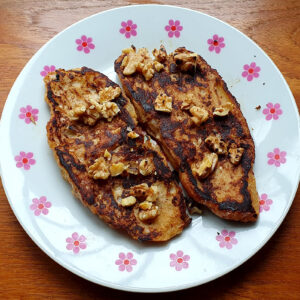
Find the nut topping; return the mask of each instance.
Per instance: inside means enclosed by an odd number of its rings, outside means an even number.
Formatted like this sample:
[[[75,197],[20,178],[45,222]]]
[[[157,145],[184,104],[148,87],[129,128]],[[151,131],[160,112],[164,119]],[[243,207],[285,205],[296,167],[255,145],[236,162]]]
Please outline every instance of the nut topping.
[[[127,135],[129,138],[134,139],[138,138],[139,136],[140,135],[133,131],[130,131]]]
[[[120,162],[119,163],[113,164],[111,165],[109,169],[110,169],[111,176],[113,176],[114,177],[119,175],[122,174],[125,169],[126,169],[124,164]]]
[[[146,198],[147,195],[149,190],[148,184],[144,183],[137,185],[130,188],[130,194],[135,196],[136,197],[141,197]]]
[[[114,87],[110,86],[103,89],[99,92],[100,100],[100,102],[103,102],[110,101],[116,98],[121,95],[121,91],[120,87]]]
[[[182,111],[183,110],[188,110],[193,106],[193,102],[191,97],[186,98],[182,103],[181,106]]]
[[[159,95],[158,95],[154,102],[154,107],[156,111],[169,112],[173,111],[172,110],[172,98],[167,96],[166,94],[161,94]]]
[[[213,113],[214,116],[221,116],[219,117],[227,116],[229,112],[233,109],[233,105],[229,102],[227,102],[227,103],[223,105],[220,107],[216,107]]]
[[[194,116],[191,118],[194,123],[198,126],[205,122],[208,118],[209,116],[208,111],[202,108],[196,106],[192,106],[190,109],[190,113]]]
[[[128,207],[133,206],[136,202],[136,198],[132,196],[128,196],[130,197],[123,198],[121,201],[121,205],[124,207]]]
[[[120,111],[120,110],[116,103],[112,102],[105,102],[101,104],[100,105],[100,111],[103,117],[105,118],[110,122],[112,121],[113,117],[119,113]]]
[[[144,210],[140,211],[138,216],[141,221],[148,221],[153,219],[157,217],[159,214],[158,206],[154,206],[152,209],[148,210]]]
[[[202,161],[197,163],[192,167],[192,171],[201,179],[203,179],[209,176],[214,170],[218,161],[218,155],[215,153],[206,153]]]
[[[139,208],[141,208],[143,210],[148,210],[152,208],[152,202],[144,201],[139,204]]]
[[[104,157],[108,160],[110,160],[111,159],[111,155],[109,151],[106,149],[104,153]]]
[[[146,176],[150,174],[154,171],[155,167],[151,159],[144,159],[140,162],[139,167],[139,172],[144,176]]]
[[[235,165],[239,164],[240,161],[244,152],[244,148],[239,147],[239,149],[236,144],[233,143],[230,148],[228,152],[229,152],[229,158],[231,163]]]
[[[210,135],[205,139],[205,143],[207,144],[209,148],[218,154],[226,154],[227,152],[227,144],[223,141],[221,139],[219,135]]]
[[[154,49],[152,52],[153,56],[154,56],[156,61],[160,62],[160,63],[165,61],[167,57],[167,54],[164,46],[162,44],[159,50],[158,49]]]
[[[101,158],[96,159],[93,165],[91,165],[88,169],[88,175],[93,178],[96,179],[106,179],[108,178],[110,174],[107,163],[103,157],[99,157]]]
[[[175,52],[174,55],[174,59],[176,64],[180,69],[182,71],[186,72],[190,71],[195,72],[196,70],[197,55],[196,53],[182,52]]]

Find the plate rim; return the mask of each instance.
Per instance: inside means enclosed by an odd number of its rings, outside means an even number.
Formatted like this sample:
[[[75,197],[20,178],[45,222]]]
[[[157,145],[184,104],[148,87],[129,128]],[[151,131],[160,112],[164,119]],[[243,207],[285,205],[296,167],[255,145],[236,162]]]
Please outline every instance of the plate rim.
[[[61,259],[52,254],[46,247],[42,247],[30,230],[23,222],[14,205],[12,200],[9,195],[6,184],[6,178],[2,175],[1,164],[3,155],[0,156],[0,174],[4,191],[10,206],[15,216],[22,227],[27,234],[38,247],[49,257],[64,268],[76,275],[96,284],[115,289],[132,292],[147,293],[169,292],[187,289],[207,283],[223,276],[229,273],[243,264],[257,253],[272,237],[282,223],[290,209],[298,189],[300,177],[300,167],[298,167],[298,184],[295,185],[290,198],[286,207],[280,218],[265,239],[246,257],[224,271],[213,276],[207,277],[203,280],[196,280],[185,284],[174,286],[168,286],[161,288],[148,288],[132,287],[118,284],[103,280],[95,280],[85,273],[69,264],[67,264]],[[272,65],[275,69],[288,92],[290,98],[295,112],[299,112],[296,116],[298,127],[298,136],[300,136],[300,124],[299,111],[294,97],[285,79],[280,71],[273,61],[259,45],[238,29],[227,23],[215,17],[197,10],[173,5],[157,4],[143,4],[139,5],[130,5],[113,8],[96,13],[82,19],[72,24],[56,34],[43,45],[27,62],[17,77],[12,86],[5,102],[2,112],[0,124],[0,138],[4,135],[5,128],[4,124],[5,120],[9,120],[11,115],[12,99],[18,96],[18,90],[30,67],[36,60],[45,48],[54,40],[71,28],[87,20],[96,16],[126,9],[134,9],[138,7],[164,7],[188,11],[190,13],[196,13],[211,18],[236,31],[257,47],[262,52],[264,56]],[[300,150],[300,137],[296,145]],[[0,152],[2,154],[3,150],[1,147]]]

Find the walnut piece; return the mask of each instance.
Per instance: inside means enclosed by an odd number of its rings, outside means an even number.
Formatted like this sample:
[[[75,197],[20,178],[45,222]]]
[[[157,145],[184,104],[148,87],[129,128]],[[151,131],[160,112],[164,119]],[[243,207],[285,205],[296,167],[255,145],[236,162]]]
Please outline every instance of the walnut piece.
[[[194,72],[196,71],[197,55],[196,53],[180,52],[175,52],[173,56],[176,64],[182,72]]]
[[[184,110],[188,110],[193,106],[193,102],[191,97],[187,97],[186,100],[185,98],[181,105],[181,109]]]
[[[239,164],[240,161],[244,152],[244,148],[239,147],[239,149],[236,144],[233,143],[230,148],[228,152],[229,152],[229,154],[230,162],[235,165]]]
[[[111,159],[111,155],[109,151],[106,149],[104,153],[104,157],[108,160],[110,160]]]
[[[146,81],[150,80],[153,76],[155,71],[154,72],[153,66],[153,62],[151,61],[152,62],[148,62],[142,65],[142,73],[144,77],[146,80]]]
[[[124,207],[128,207],[133,206],[136,202],[136,198],[132,196],[128,196],[130,197],[122,198],[121,201],[121,205]]]
[[[99,92],[100,100],[100,102],[103,102],[110,101],[120,96],[121,92],[121,91],[120,87],[114,87],[110,86],[103,89]]]
[[[139,208],[141,208],[143,210],[150,210],[152,207],[152,202],[144,201],[139,204]]]
[[[159,72],[164,68],[164,65],[158,62],[159,61],[154,61],[153,64],[156,71]]]
[[[123,53],[128,54],[123,59],[121,66],[125,67],[123,71],[123,73],[125,76],[134,74],[137,71],[143,74],[143,75],[147,81],[151,79],[154,75],[153,60],[151,59],[147,49],[146,48],[142,48],[137,51],[139,52],[136,52],[134,48],[123,49]]]
[[[204,156],[203,160],[199,163],[197,163],[192,167],[192,171],[201,179],[203,179],[209,176],[214,170],[218,161],[218,155],[215,153],[206,153]]]
[[[113,102],[105,102],[99,105],[101,106],[100,111],[103,117],[109,121],[110,122],[112,121],[113,117],[119,113],[120,111],[120,110],[117,104]]]
[[[139,219],[142,221],[147,221],[151,220],[155,218],[159,215],[159,211],[158,206],[155,206],[153,207],[149,210],[143,210],[139,212]]]
[[[220,135],[209,135],[205,140],[205,142],[210,149],[218,154],[226,154],[227,152],[227,144],[223,141],[221,139]]]
[[[115,177],[116,176],[121,175],[125,169],[126,169],[124,164],[120,162],[118,163],[112,164],[109,169],[110,171],[111,176]]]
[[[138,138],[139,136],[140,135],[133,131],[130,131],[127,135],[129,138],[134,139]]]
[[[227,103],[223,105],[220,107],[216,107],[213,113],[214,116],[221,116],[219,117],[227,116],[229,112],[233,109],[233,105],[229,102],[227,102]]]
[[[159,51],[158,49],[154,49],[152,52],[153,56],[154,56],[156,61],[160,62],[160,63],[165,61],[167,58],[167,54],[164,46],[162,45],[161,44]]]
[[[144,183],[137,185],[130,188],[130,194],[135,196],[136,197],[140,198],[141,197],[146,198],[147,195],[149,190],[148,184]]]
[[[148,191],[146,201],[151,202],[155,202],[157,200],[158,194],[158,190],[157,186],[151,186]]]
[[[150,174],[154,171],[155,167],[151,159],[144,159],[140,162],[139,167],[139,172],[144,176],[146,176]]]
[[[154,107],[156,111],[169,112],[173,111],[172,110],[172,98],[167,96],[166,94],[161,94],[157,96],[154,102]]]
[[[196,106],[192,106],[189,111],[194,116],[191,118],[194,123],[198,126],[205,122],[207,120],[209,116],[208,111],[202,108]]]
[[[109,169],[107,163],[103,157],[99,157],[101,158],[96,159],[93,165],[91,165],[88,169],[88,175],[93,178],[96,179],[107,179],[110,175]]]

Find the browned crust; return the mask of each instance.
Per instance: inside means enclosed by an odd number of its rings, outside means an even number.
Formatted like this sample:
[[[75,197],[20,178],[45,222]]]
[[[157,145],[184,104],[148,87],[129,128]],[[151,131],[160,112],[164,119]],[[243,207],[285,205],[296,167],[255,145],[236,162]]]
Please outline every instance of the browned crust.
[[[190,223],[190,219],[186,213],[186,207],[181,190],[167,165],[167,161],[159,147],[151,144],[144,145],[144,132],[136,126],[137,123],[135,113],[128,99],[122,95],[115,100],[121,111],[115,118],[109,128],[102,120],[92,127],[85,125],[80,122],[68,120],[57,108],[59,100],[52,92],[49,78],[45,78],[46,88],[45,99],[51,109],[51,117],[47,125],[47,133],[49,145],[53,151],[55,159],[62,172],[63,178],[70,183],[74,195],[87,207],[113,228],[122,230],[134,239],[145,241],[153,241],[158,242],[168,240],[178,234]],[[121,146],[125,158],[138,159],[147,155],[152,155],[157,171],[156,175],[143,177],[142,175],[119,176],[105,180],[94,180],[87,175],[87,167],[107,149],[111,151]],[[164,183],[168,196],[160,201],[164,207],[159,217],[150,223],[143,223],[137,217],[137,207],[125,208],[119,205],[114,198],[112,191],[113,185],[120,185],[128,189],[132,186],[144,182],[149,183]],[[57,70],[56,74],[60,76],[69,76],[73,73],[83,76],[87,73],[96,74],[99,86],[117,86],[104,75],[87,68],[82,68],[74,71]],[[141,136],[132,142],[127,136],[126,128],[129,124]],[[85,139],[69,139],[64,134],[66,128],[70,128]],[[79,161],[76,152],[82,146],[85,152],[83,161]],[[122,128],[118,134],[112,134],[112,129]],[[101,141],[96,144],[92,143],[96,137]],[[166,214],[166,222],[161,222]],[[175,194],[169,194],[171,189]],[[133,147],[134,151],[130,151]]]
[[[229,91],[226,84],[216,70],[212,69],[201,56],[197,56],[197,68],[194,74],[183,73],[178,70],[171,53],[165,63],[165,70],[159,73],[155,73],[152,79],[146,82],[141,74],[136,73],[130,76],[123,76],[121,64],[125,54],[122,54],[115,62],[115,70],[119,77],[125,92],[135,106],[139,121],[143,123],[148,133],[158,140],[165,153],[175,169],[179,171],[180,180],[190,196],[196,201],[205,205],[217,215],[225,219],[246,222],[252,222],[257,219],[259,212],[259,202],[253,171],[253,165],[255,157],[254,143],[246,121],[235,98]],[[203,139],[216,129],[228,143],[236,142],[245,149],[240,165],[232,168],[232,172],[239,172],[243,174],[240,178],[240,183],[235,183],[236,189],[239,184],[239,190],[229,198],[221,201],[217,195],[212,176],[200,182],[191,172],[191,163],[196,155],[201,156],[201,151],[208,151],[204,145],[199,152],[195,150],[190,141],[195,135]],[[180,111],[180,100],[173,101],[173,108],[171,116],[154,110],[153,103],[159,92],[163,91],[174,99],[188,93],[198,93],[202,90],[208,93],[201,104],[209,110],[214,109],[211,87],[211,82],[218,92],[234,105],[234,110],[230,115],[222,119],[210,117],[208,121],[195,132],[190,126],[186,118],[182,122],[174,121],[173,116]],[[188,141],[179,140],[175,134],[176,130],[180,136],[188,135]],[[224,157],[219,157],[221,165],[225,164]],[[191,52],[182,48],[178,51]],[[175,82],[171,80],[171,76],[175,76]],[[242,200],[236,201],[239,196]]]

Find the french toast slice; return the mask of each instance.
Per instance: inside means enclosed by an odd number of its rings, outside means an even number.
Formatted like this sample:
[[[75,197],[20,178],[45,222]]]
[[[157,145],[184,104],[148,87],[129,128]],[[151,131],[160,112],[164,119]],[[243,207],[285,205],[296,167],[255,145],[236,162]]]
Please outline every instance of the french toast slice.
[[[127,97],[122,95],[120,87],[103,74],[84,67],[67,71],[60,69],[47,75],[44,80],[46,87],[45,99],[51,109],[51,116],[47,126],[48,142],[64,178],[70,183],[73,193],[81,202],[113,228],[123,230],[134,239],[145,241],[166,241],[179,234],[190,223],[190,219],[186,213],[186,207],[183,195],[173,173],[170,169],[167,161],[159,146],[137,125],[135,110]]]
[[[115,60],[115,70],[127,95],[135,107],[139,121],[150,135],[159,143],[173,166],[179,173],[179,177],[184,188],[193,200],[204,205],[221,218],[237,221],[252,222],[256,220],[259,214],[259,201],[253,169],[255,154],[255,147],[246,121],[235,98],[228,90],[226,84],[216,70],[212,69],[202,57],[182,47],[177,49],[168,55],[164,47],[153,50],[153,60],[145,47],[137,51],[134,46],[128,49],[124,49],[121,55]]]

